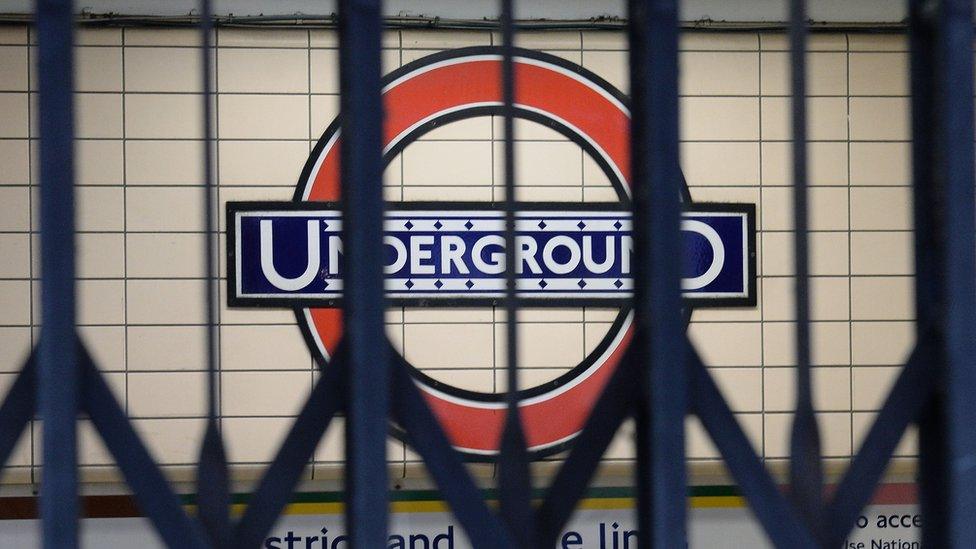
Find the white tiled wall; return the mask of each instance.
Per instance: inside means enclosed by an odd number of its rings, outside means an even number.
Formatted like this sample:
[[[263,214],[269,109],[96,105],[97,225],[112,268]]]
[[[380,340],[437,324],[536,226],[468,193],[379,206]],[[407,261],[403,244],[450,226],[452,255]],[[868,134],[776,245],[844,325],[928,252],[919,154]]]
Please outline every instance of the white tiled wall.
[[[173,467],[194,462],[205,409],[200,90],[197,36],[192,30],[109,29],[80,31],[77,52],[80,330],[158,460]],[[811,218],[814,382],[826,457],[844,459],[856,448],[914,339],[905,40],[897,35],[816,34],[810,40]],[[696,311],[688,331],[758,451],[772,461],[786,456],[793,395],[793,293],[787,43],[782,35],[747,33],[685,33],[681,53],[682,164],[694,200],[749,202],[759,207],[759,308]],[[218,30],[214,57],[219,200],[288,200],[309,150],[338,110],[337,41],[333,31]],[[26,27],[0,27],[0,257],[0,392],[4,392],[37,334],[39,243],[29,232],[38,226],[37,198],[36,79]],[[290,311],[220,308],[221,412],[231,460],[244,465],[267,462],[318,375]],[[501,200],[500,124],[485,117],[444,126],[408,147],[388,168],[385,181],[388,200]],[[491,310],[397,310],[389,313],[390,337],[410,361],[461,388],[503,391],[504,314]],[[526,200],[596,200],[613,198],[605,178],[577,146],[541,126],[519,123],[519,198]],[[522,316],[524,383],[541,383],[579,362],[609,328],[612,310],[523,311]],[[619,32],[526,33],[519,42],[580,64],[627,90],[626,41]],[[387,70],[441,49],[498,42],[489,32],[395,31],[384,36],[383,64]],[[33,478],[41,427],[35,423],[13,460],[18,472],[4,479],[20,483]],[[339,424],[332,428],[310,474],[327,477],[341,458]],[[697,422],[689,420],[689,456],[698,462],[717,456]],[[85,443],[82,458],[92,465],[111,462],[97,443]],[[390,442],[390,461],[406,464],[418,458],[397,441]],[[626,429],[608,456],[629,460]],[[910,439],[899,451],[914,454]]]

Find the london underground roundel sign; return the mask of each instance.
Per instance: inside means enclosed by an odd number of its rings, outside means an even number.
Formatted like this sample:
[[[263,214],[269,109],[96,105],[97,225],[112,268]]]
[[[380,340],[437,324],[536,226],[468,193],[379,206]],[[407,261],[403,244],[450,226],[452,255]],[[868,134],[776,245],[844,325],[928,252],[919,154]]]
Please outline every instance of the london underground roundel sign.
[[[528,446],[536,456],[561,451],[578,433],[632,338],[633,242],[631,234],[629,113],[625,96],[591,72],[555,56],[527,50],[515,50],[516,116],[548,126],[574,142],[600,167],[618,197],[614,202],[554,203],[520,202],[516,226],[517,295],[525,302],[552,307],[618,307],[616,316],[605,336],[576,366],[551,381],[521,391],[520,405]],[[342,221],[339,203],[339,150],[342,140],[338,118],[323,134],[304,166],[292,203],[250,202],[228,203],[228,297],[230,306],[293,307],[313,354],[327,361],[341,338],[342,262]],[[384,226],[386,293],[392,305],[454,307],[494,306],[505,294],[504,210],[491,202],[388,202]],[[384,159],[388,163],[409,144],[438,126],[468,118],[502,114],[501,53],[497,48],[479,47],[445,51],[406,65],[384,78],[383,96],[385,108]],[[754,206],[747,204],[694,204],[682,183],[683,293],[687,306],[753,306],[755,302]],[[435,379],[411,364],[413,377],[455,448],[473,457],[489,457],[497,454],[505,413],[504,394],[475,392]]]

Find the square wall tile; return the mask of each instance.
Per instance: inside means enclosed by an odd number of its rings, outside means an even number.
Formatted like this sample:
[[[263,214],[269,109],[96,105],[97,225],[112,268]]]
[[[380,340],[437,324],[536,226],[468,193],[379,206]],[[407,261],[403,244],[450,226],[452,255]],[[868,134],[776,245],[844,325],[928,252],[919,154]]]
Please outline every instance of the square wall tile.
[[[0,303],[5,304],[0,309],[0,325],[15,326],[25,326],[30,325],[31,317],[31,286],[28,280],[0,280]]]
[[[808,119],[808,139],[821,141],[830,140],[842,141],[847,139],[848,131],[848,123],[847,100],[842,97],[813,97],[807,99]],[[768,140],[791,140],[790,114],[791,110],[789,97],[765,97],[761,99],[762,109],[762,138]]]
[[[909,275],[914,273],[914,245],[912,232],[852,232],[851,237],[852,252],[851,256],[852,266],[852,273],[858,275]]]
[[[181,325],[165,326],[140,326],[131,325],[127,326],[128,371],[147,371],[160,370],[171,371],[204,370],[206,366],[206,327]]]
[[[850,326],[848,322],[813,322],[810,327],[811,347],[811,364],[818,366],[840,366],[850,364],[851,357]],[[764,322],[763,327],[763,364],[768,367],[773,366],[795,366],[797,362],[795,349],[796,337],[796,322]]]
[[[403,152],[404,184],[408,186],[492,186],[492,146],[490,142],[416,142],[407,146]],[[442,196],[448,196],[442,191],[437,191]]]
[[[710,366],[758,366],[762,364],[761,328],[759,324],[751,323],[692,323],[688,329],[689,338],[695,345],[703,361]]]
[[[718,97],[685,97],[680,100],[680,127],[682,140],[697,141],[756,140],[759,136],[760,119],[759,114],[759,103],[756,98]]]
[[[331,124],[337,117],[339,110],[339,94],[330,94],[328,95],[312,95],[310,99],[310,123],[311,139],[316,140],[320,138]]]
[[[519,322],[518,326],[519,356],[519,368],[549,368],[558,367],[571,368],[581,363],[584,357],[584,327],[583,323],[555,322],[543,322],[537,323]],[[507,347],[506,326],[503,322],[495,325],[495,368],[507,368],[506,351]]]
[[[206,427],[206,421],[202,419],[167,419],[133,419],[133,427],[146,443],[154,459],[158,463],[171,465],[176,464],[194,465],[199,461],[199,449]]]
[[[75,143],[76,183],[80,185],[121,185],[124,180],[123,167],[124,163],[123,142],[118,140],[80,140]]]
[[[309,370],[296,372],[281,371],[275,372],[221,372],[221,414],[231,416],[286,416],[297,415],[311,390],[312,380]]]
[[[123,278],[125,274],[124,258],[124,235],[119,233],[81,233],[76,236],[77,274],[78,278]],[[40,247],[39,236],[36,250]],[[40,271],[40,265],[38,264],[36,271]]]
[[[126,282],[127,290],[127,317],[129,325],[180,324],[203,324],[205,320],[205,311],[204,300],[205,282],[201,280],[139,280],[131,279]]]
[[[851,453],[851,413],[833,413],[821,412],[816,415],[821,438],[821,451],[823,457],[848,457]],[[793,414],[781,413],[765,414],[765,456],[768,458],[789,457],[789,443]]]
[[[574,143],[566,141],[542,142],[516,142],[515,147],[515,157],[516,161],[515,172],[516,184],[526,186],[565,186],[574,187],[582,185],[582,164],[583,150]],[[504,143],[495,142],[494,147],[494,186],[504,186]],[[431,144],[431,148],[436,148],[438,144]],[[428,170],[434,170],[431,165]]]
[[[906,142],[853,142],[849,144],[850,154],[851,185],[881,185],[885,186],[900,185],[909,185],[911,181],[911,144]]]
[[[686,449],[687,457],[693,459],[716,459],[720,457],[719,453],[710,437],[701,425],[699,420],[690,415],[686,420]],[[758,453],[762,453],[763,443],[763,418],[762,414],[741,413],[735,415],[735,419],[752,445],[753,449]]]
[[[233,92],[242,93],[307,93],[309,89],[309,52],[303,49],[239,48],[222,48],[218,50],[217,72],[218,92],[223,93]]]
[[[592,71],[617,89],[625,93],[629,93],[629,68],[626,51],[592,51],[585,46],[582,55],[582,66]],[[586,40],[584,32],[584,44]]]
[[[79,187],[76,194],[77,198],[77,229],[81,231],[123,231],[124,201],[123,203],[124,193],[122,187]],[[40,201],[39,199],[35,201],[35,207],[39,207]],[[36,215],[35,223],[39,222],[40,216]]]
[[[205,276],[205,262],[204,257],[206,234],[170,233],[135,233],[128,235],[126,242],[126,256],[127,272],[129,277],[168,278],[201,277]]]
[[[273,459],[285,436],[294,420],[290,418],[258,418],[227,418],[222,421],[222,429],[226,445],[228,459],[233,462],[244,463],[268,463]]]
[[[99,369],[104,372],[122,372],[126,371],[125,350],[125,330],[123,326],[80,326],[79,331],[80,337]],[[121,400],[125,396],[124,387],[116,391]],[[124,380],[120,376],[116,378],[124,385]]]
[[[199,231],[203,229],[203,212],[205,197],[202,188],[172,187],[135,187],[127,191],[126,200],[126,221],[128,230],[141,231]]]
[[[221,139],[309,139],[309,118],[308,97],[294,95],[224,95],[219,98],[218,115],[218,132]]]
[[[14,234],[0,234],[0,257],[5,259],[0,263],[0,278],[29,278],[31,273],[31,245],[30,236],[26,233]]]
[[[912,277],[903,276],[869,277],[854,277],[851,282],[851,296],[852,318],[856,320],[909,320],[914,318],[914,285]]]
[[[77,425],[77,436],[78,442],[77,455],[79,465],[108,465],[114,463],[113,459],[93,425],[89,420],[80,420]],[[43,465],[43,448],[42,443],[44,434],[43,421],[36,421],[33,436],[34,450],[33,448],[34,465]]]
[[[29,128],[28,125],[28,94],[20,92],[8,92],[4,93],[0,92],[0,137],[7,138],[24,138],[28,137]]]
[[[0,188],[0,230],[7,231],[30,231],[30,192],[28,186],[7,186]]]
[[[847,54],[843,52],[815,52],[807,54],[807,96],[840,95],[847,95]],[[761,56],[762,86],[762,95],[791,95],[789,52],[763,52]]]
[[[313,458],[316,462],[338,462],[344,460],[345,452],[345,439],[344,435],[346,426],[344,418],[336,418],[331,421],[325,434],[316,449]],[[404,457],[404,444],[390,436],[387,440],[387,461],[402,461]]]
[[[914,323],[903,321],[886,321],[882,322],[852,322],[852,346],[853,360],[856,365],[900,365],[905,362],[916,340]]]
[[[406,359],[419,368],[491,368],[493,364],[494,338],[492,324],[423,324],[405,326],[404,347]]]
[[[809,142],[807,146],[808,164],[807,183],[813,186],[846,186],[849,178],[848,161],[848,144],[844,142]],[[767,186],[792,186],[792,142],[762,142],[762,185]]]
[[[122,94],[104,93],[77,93],[76,98],[76,136],[80,138],[100,138],[117,139],[123,136],[123,98]],[[36,109],[32,115],[36,120],[38,115]]]
[[[125,141],[127,185],[203,185],[203,141],[145,140]]]
[[[339,93],[339,50],[312,50],[309,59],[311,86],[311,93]]]
[[[196,94],[126,94],[126,136],[133,138],[198,139],[202,137],[203,128],[202,119],[203,108],[201,96]]]
[[[695,186],[708,185],[755,185],[759,182],[760,150],[758,143],[738,142],[686,142],[681,144],[681,164],[684,175],[689,185]]]
[[[221,185],[281,185],[293,187],[298,179],[309,155],[308,147],[305,142],[293,141],[222,141],[219,145],[219,168]]]
[[[901,367],[862,367],[853,369],[853,406],[855,410],[864,411],[879,411],[902,369]]]
[[[6,139],[0,141],[0,165],[4,166],[0,173],[0,185],[25,185],[29,183],[30,174],[29,169],[29,164],[31,159],[29,153],[29,143],[27,139]]]
[[[125,52],[125,89],[130,92],[171,92],[198,93],[202,91],[202,70],[200,49],[172,47],[165,48],[151,47],[126,47]]]
[[[762,370],[758,368],[710,368],[709,372],[733,412],[761,412],[763,407],[762,387],[763,389]]]
[[[848,230],[848,192],[847,188],[831,187],[815,187],[808,190],[809,226],[810,230]],[[793,208],[792,187],[776,187],[763,189],[761,223],[762,229],[768,231],[793,230]]]
[[[809,233],[810,259],[809,274],[817,276],[822,275],[848,275],[848,263],[852,258],[848,248],[849,235],[845,232]],[[762,272],[764,276],[792,276],[794,272],[794,232],[770,232],[762,235]]]
[[[732,52],[702,51],[700,52],[683,52],[679,54],[680,73],[679,92],[683,95],[735,95],[750,96],[757,95],[759,90],[759,54],[754,52]]]
[[[812,320],[847,320],[849,316],[849,279],[845,277],[817,277],[810,280],[810,314]],[[795,320],[795,279],[788,277],[770,277],[762,279],[762,306],[765,320],[772,321]]]
[[[32,344],[31,335],[31,331],[29,327],[0,327],[0,371],[5,372],[19,372],[30,353]]]
[[[10,25],[0,27],[0,44],[12,44],[19,45],[28,43],[28,25]]]
[[[312,365],[311,357],[298,327],[293,325],[279,326],[221,326],[221,362],[223,370],[301,370],[307,372],[311,371]]]
[[[850,189],[851,206],[851,230],[909,230],[913,227],[912,216],[912,198],[911,189],[906,187],[895,187],[875,188],[866,187]]]
[[[851,95],[863,95],[880,96],[887,95],[900,96],[909,95],[909,61],[907,53],[851,53],[850,58],[850,73],[851,77],[850,90]]]
[[[849,101],[850,109],[850,139],[856,141],[879,141],[884,140],[895,141],[900,140],[905,141],[910,139],[910,101],[906,98],[872,97],[851,97]]]
[[[847,411],[851,409],[851,371],[847,368],[812,368],[811,373],[812,390],[815,411]],[[764,404],[767,412],[792,412],[796,406],[796,368],[768,368],[763,371]]]
[[[75,52],[75,90],[83,92],[121,92],[123,88],[122,47],[76,47]]]
[[[28,51],[27,47],[21,46],[0,46],[0,90],[7,91],[26,91],[28,84]]]
[[[77,291],[78,324],[123,324],[124,320],[125,297],[125,283],[121,280],[79,280],[76,285]],[[39,310],[35,316],[40,319]]]
[[[909,424],[901,440],[895,448],[892,454],[896,457],[908,457],[917,458],[918,454],[918,429],[916,425]],[[877,414],[873,412],[866,413],[862,412],[853,414],[853,436],[855,447],[859,448],[862,444],[870,429],[876,420]]]

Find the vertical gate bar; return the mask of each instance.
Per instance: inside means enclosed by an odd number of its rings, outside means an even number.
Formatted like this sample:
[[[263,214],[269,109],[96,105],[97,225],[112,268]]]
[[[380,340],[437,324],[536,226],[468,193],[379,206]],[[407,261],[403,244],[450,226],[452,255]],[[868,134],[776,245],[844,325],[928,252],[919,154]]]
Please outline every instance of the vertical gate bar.
[[[387,542],[387,490],[386,445],[390,396],[389,363],[384,326],[385,299],[382,266],[382,227],[383,219],[382,168],[382,133],[383,115],[380,55],[382,25],[380,0],[342,0],[339,13],[341,109],[341,187],[346,268],[344,280],[343,318],[349,365],[347,380],[346,467],[347,528],[355,548],[385,547]]]
[[[797,365],[796,388],[796,408],[793,420],[790,444],[790,479],[793,498],[809,528],[818,538],[822,533],[822,471],[820,465],[820,441],[816,418],[813,410],[810,359],[810,332],[809,317],[810,297],[809,282],[807,158],[806,77],[805,59],[806,39],[805,0],[791,0],[790,5],[792,141],[793,169],[793,185],[796,334],[796,355]]]
[[[75,222],[73,143],[74,128],[73,107],[73,4],[70,0],[38,0],[36,6],[36,22],[38,33],[40,164],[41,191],[42,331],[39,354],[38,403],[43,423],[43,474],[40,506],[44,548],[60,549],[76,547],[78,542],[77,445],[76,426],[79,376],[75,356],[75,257],[74,238]]]
[[[944,212],[946,256],[946,377],[947,404],[944,431],[948,436],[949,452],[943,465],[948,473],[947,513],[950,547],[971,547],[976,539],[976,521],[971,520],[976,504],[976,407],[972,399],[976,391],[976,334],[976,220],[974,216],[974,177],[973,8],[971,0],[943,0],[940,26],[939,51],[943,65],[939,83],[944,116],[941,125],[940,148],[945,156],[941,166],[945,179],[945,207]]]
[[[933,169],[935,158],[932,123],[937,117],[934,106],[935,61],[933,51],[935,41],[931,18],[923,10],[924,0],[909,0],[910,82],[911,99],[913,208],[915,268],[915,301],[917,324],[917,333],[921,335],[921,327],[934,325],[938,322],[939,280],[938,272],[942,257],[937,251],[940,247],[935,217],[938,208],[934,196]]]
[[[630,63],[632,96],[632,153],[636,264],[635,281],[636,359],[643,363],[638,411],[637,452],[638,523],[641,547],[669,548],[686,546],[686,479],[684,453],[684,421],[687,410],[687,387],[684,357],[685,342],[680,290],[681,255],[679,230],[680,218],[678,151],[678,66],[677,62],[678,22],[677,0],[629,0]]]
[[[516,261],[516,206],[514,124],[515,81],[514,66],[514,11],[513,0],[501,0],[501,26],[503,42],[502,81],[504,140],[505,275],[506,279],[505,305],[506,317],[506,366],[507,378],[506,401],[506,418],[500,446],[499,467],[498,471],[501,513],[517,546],[526,549],[534,547],[534,519],[531,506],[531,485],[526,444],[519,408],[518,351],[518,324]]]
[[[930,375],[937,378],[935,391],[919,418],[919,491],[920,507],[923,517],[922,542],[925,547],[945,547],[947,542],[945,495],[946,488],[944,423],[942,419],[944,396],[944,357],[941,326],[942,305],[944,301],[943,272],[944,257],[942,232],[936,220],[941,201],[936,186],[936,165],[938,161],[935,128],[940,115],[936,102],[937,90],[936,22],[929,2],[925,0],[909,0],[909,32],[911,45],[912,149],[916,316],[916,338],[920,340],[926,326],[939,326]]]
[[[216,207],[214,194],[212,109],[211,54],[212,12],[210,0],[200,0],[201,16],[200,20],[201,46],[203,119],[202,123],[204,152],[203,157],[204,178],[205,274],[206,291],[204,295],[206,310],[207,332],[206,338],[208,403],[208,419],[198,463],[198,515],[211,542],[216,547],[228,547],[231,533],[229,512],[230,502],[229,477],[224,447],[217,419],[218,385],[217,375],[218,361],[218,339],[216,319],[217,298],[215,274],[215,233],[214,212]]]

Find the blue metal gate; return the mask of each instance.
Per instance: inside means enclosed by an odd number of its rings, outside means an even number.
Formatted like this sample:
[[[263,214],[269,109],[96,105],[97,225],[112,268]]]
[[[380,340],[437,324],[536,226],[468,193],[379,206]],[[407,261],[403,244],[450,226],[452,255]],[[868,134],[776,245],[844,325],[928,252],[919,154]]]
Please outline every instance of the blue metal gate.
[[[35,413],[45,422],[41,511],[45,548],[75,547],[78,543],[77,415],[87,413],[119,465],[141,508],[171,548],[258,547],[290,498],[301,473],[335,413],[346,413],[347,523],[355,547],[380,548],[387,542],[387,476],[384,456],[388,422],[395,419],[423,460],[467,535],[479,547],[553,547],[616,430],[627,417],[637,418],[638,521],[641,547],[684,547],[686,543],[684,416],[691,413],[700,418],[767,534],[778,547],[840,547],[877,485],[900,437],[911,422],[920,426],[920,480],[925,547],[973,547],[976,537],[976,441],[976,282],[974,204],[972,5],[968,0],[910,0],[917,344],[844,478],[831,496],[824,496],[817,429],[811,399],[807,219],[804,1],[791,1],[793,174],[794,181],[798,394],[791,441],[790,494],[782,494],[757,456],[684,331],[676,263],[659,259],[676,256],[679,226],[677,0],[629,0],[635,238],[639,269],[635,282],[636,338],[539,506],[531,503],[528,458],[517,402],[515,260],[507,260],[508,364],[510,383],[499,470],[500,513],[489,508],[412,381],[400,356],[389,347],[370,344],[384,340],[381,241],[382,193],[380,54],[381,10],[378,0],[340,1],[341,108],[346,142],[341,159],[348,269],[345,342],[323,373],[238,521],[230,517],[227,466],[215,410],[215,289],[213,208],[206,208],[210,400],[209,423],[199,457],[199,516],[189,517],[126,417],[75,331],[72,57],[73,6],[68,0],[38,0],[36,14],[40,76],[43,333],[0,409],[0,463],[5,463],[22,431]],[[504,50],[506,237],[514,239],[513,52],[513,1],[502,0],[501,21]],[[204,62],[207,202],[213,201],[209,63]],[[207,56],[211,29],[210,4],[201,3],[202,55]]]

